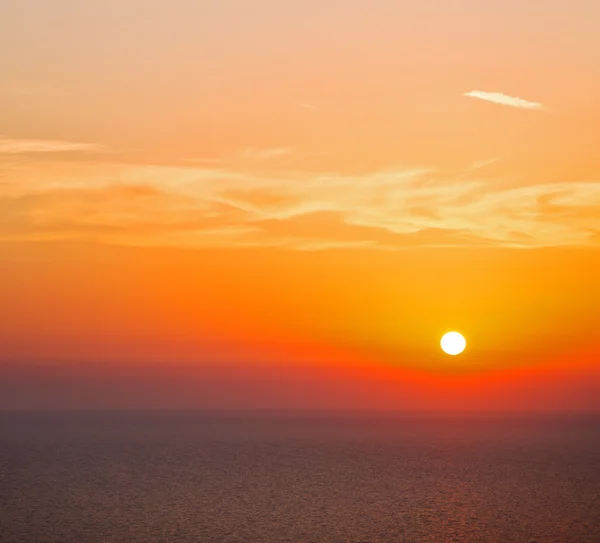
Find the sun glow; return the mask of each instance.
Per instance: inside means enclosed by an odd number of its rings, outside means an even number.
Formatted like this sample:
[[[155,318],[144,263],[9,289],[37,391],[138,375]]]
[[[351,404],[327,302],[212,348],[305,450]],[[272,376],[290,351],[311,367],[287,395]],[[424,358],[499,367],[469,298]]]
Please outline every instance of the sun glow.
[[[447,354],[452,355],[457,355],[463,352],[466,346],[466,340],[460,333],[456,332],[449,332],[442,337],[440,342],[442,350]]]

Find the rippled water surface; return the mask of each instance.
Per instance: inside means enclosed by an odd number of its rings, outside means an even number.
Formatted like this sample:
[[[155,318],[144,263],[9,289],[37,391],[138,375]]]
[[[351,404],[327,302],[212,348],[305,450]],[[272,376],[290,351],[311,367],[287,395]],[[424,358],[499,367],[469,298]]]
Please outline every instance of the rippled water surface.
[[[168,413],[5,414],[0,414],[0,539],[1,543],[140,542],[308,542],[479,542],[600,543],[600,420],[588,417],[521,418],[477,417],[413,417],[397,415],[300,415]]]

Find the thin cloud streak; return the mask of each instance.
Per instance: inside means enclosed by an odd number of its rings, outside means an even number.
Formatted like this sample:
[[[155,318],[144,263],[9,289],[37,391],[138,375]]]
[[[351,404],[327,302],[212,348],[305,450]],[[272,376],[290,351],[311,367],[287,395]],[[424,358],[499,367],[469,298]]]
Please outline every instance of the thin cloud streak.
[[[490,158],[492,159],[483,160],[475,162],[468,168],[468,171],[473,171],[480,170],[498,162],[501,159],[497,158]]]
[[[482,100],[498,104],[517,108],[533,110],[541,110],[546,109],[544,105],[538,102],[529,101],[518,97],[514,97],[498,92],[489,92],[477,90],[473,90],[463,94],[464,96],[471,97]]]
[[[103,146],[92,143],[83,143],[54,140],[17,139],[0,136],[0,154],[46,153],[98,151],[103,150]]]
[[[187,158],[184,162],[209,165],[218,165],[240,160],[245,161],[266,161],[290,156],[295,152],[294,148],[286,146],[267,148],[260,148],[249,146],[228,155],[220,157],[209,157]]]
[[[286,156],[292,154],[293,150],[291,147],[282,147],[259,149],[252,147],[248,147],[242,151],[241,158],[245,159],[256,160],[267,160],[280,157]]]

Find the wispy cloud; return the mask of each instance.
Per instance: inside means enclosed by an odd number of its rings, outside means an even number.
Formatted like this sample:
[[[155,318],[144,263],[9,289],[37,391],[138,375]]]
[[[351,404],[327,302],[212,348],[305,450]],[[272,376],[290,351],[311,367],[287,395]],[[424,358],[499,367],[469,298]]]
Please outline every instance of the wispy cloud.
[[[213,157],[200,157],[198,158],[189,158],[185,159],[185,163],[186,162],[197,164],[210,165],[217,165],[222,164],[225,162],[223,158]]]
[[[600,181],[578,182],[549,182],[519,186],[500,179],[449,174],[431,169],[397,169],[352,175],[286,170],[258,174],[252,170],[200,167],[166,167],[137,165],[61,163],[40,161],[18,163],[6,172],[0,187],[0,239],[79,239],[121,244],[197,247],[270,247],[294,250],[311,250],[365,248],[392,250],[410,246],[491,246],[528,248],[558,246],[600,246]]]
[[[261,148],[248,147],[241,152],[240,157],[244,159],[259,160],[266,160],[280,157],[290,155],[294,150],[290,147],[283,147],[267,148],[259,149]]]
[[[0,135],[0,154],[46,153],[67,152],[98,151],[103,149],[103,146],[92,143],[83,143],[53,140],[18,139],[5,137]]]
[[[294,148],[287,146],[264,148],[260,148],[249,146],[224,156],[218,157],[210,157],[188,158],[185,162],[208,165],[219,165],[234,161],[266,161],[284,157],[294,154]]]
[[[468,171],[475,171],[480,170],[498,162],[501,159],[497,158],[492,158],[485,160],[477,161],[471,164],[471,165],[468,169]]]
[[[463,94],[466,96],[478,99],[502,105],[518,108],[534,110],[539,110],[546,109],[544,105],[538,102],[529,101],[518,97],[514,97],[498,92],[489,92],[477,90],[473,90]]]
[[[303,103],[299,106],[305,109],[316,110],[317,108],[317,107],[309,103]]]

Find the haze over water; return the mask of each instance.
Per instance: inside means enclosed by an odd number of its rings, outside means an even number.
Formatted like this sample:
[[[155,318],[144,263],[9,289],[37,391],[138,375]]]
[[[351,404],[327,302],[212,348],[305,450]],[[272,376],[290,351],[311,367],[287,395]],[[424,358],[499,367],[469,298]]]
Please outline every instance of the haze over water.
[[[579,543],[600,541],[600,419],[595,416],[405,415],[385,413],[270,413],[146,412],[4,413],[0,417],[0,539],[3,543],[142,542],[271,543],[288,542],[309,543],[394,542]]]

